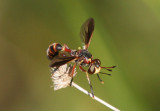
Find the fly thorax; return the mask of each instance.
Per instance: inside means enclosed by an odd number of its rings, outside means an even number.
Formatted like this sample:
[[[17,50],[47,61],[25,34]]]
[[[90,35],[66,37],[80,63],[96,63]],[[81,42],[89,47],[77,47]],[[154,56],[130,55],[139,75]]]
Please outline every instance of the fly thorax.
[[[77,51],[76,50],[72,50],[71,52],[71,56],[77,56]]]
[[[93,56],[86,50],[81,50],[79,54],[80,57],[82,57],[82,56],[86,58],[87,59],[91,58]]]

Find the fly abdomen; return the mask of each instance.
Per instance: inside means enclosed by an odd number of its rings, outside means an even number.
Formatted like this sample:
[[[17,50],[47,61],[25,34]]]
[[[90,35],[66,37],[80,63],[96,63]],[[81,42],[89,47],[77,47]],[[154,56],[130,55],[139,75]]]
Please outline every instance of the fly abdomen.
[[[58,43],[54,43],[50,45],[49,46],[47,50],[47,56],[51,61],[57,54],[58,56],[59,51],[63,50],[62,49],[62,46]]]

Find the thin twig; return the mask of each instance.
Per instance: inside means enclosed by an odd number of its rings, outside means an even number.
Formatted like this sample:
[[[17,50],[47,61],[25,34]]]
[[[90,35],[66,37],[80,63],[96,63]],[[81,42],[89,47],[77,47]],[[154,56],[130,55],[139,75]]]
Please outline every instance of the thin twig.
[[[108,103],[99,98],[95,96],[94,97],[95,101],[96,100],[102,104],[103,104],[107,107],[113,110],[114,111],[121,111]],[[92,98],[92,94],[87,91],[78,85],[76,83],[72,82],[72,86],[76,88],[80,91],[88,95]]]

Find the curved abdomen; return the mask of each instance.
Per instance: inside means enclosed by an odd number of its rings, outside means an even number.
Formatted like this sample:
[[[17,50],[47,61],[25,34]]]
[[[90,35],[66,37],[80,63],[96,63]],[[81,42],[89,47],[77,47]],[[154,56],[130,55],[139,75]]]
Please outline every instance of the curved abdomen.
[[[63,50],[62,49],[62,46],[58,43],[54,43],[50,45],[49,46],[47,50],[47,57],[51,60],[56,56],[58,55],[59,51]]]

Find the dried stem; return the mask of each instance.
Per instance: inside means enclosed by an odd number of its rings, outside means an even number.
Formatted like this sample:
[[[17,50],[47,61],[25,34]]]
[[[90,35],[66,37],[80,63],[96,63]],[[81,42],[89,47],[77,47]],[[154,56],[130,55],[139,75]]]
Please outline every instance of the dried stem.
[[[94,99],[102,104],[103,104],[107,107],[113,110],[114,111],[121,111],[108,103],[99,98],[95,96],[94,95]],[[88,95],[92,98],[92,94],[87,91],[78,85],[76,83],[72,82],[72,86],[76,88],[80,91]]]

